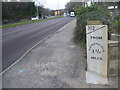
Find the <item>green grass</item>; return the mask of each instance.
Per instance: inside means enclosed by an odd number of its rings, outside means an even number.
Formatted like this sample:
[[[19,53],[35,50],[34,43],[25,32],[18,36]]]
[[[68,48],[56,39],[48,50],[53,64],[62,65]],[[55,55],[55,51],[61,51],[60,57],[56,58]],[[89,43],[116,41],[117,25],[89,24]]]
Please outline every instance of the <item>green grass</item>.
[[[15,26],[25,24],[36,22],[40,22],[41,21],[54,19],[62,18],[64,16],[56,16],[58,17],[49,18],[37,20],[32,21],[28,21],[17,23],[15,23],[7,25],[0,26],[0,28],[3,28]]]

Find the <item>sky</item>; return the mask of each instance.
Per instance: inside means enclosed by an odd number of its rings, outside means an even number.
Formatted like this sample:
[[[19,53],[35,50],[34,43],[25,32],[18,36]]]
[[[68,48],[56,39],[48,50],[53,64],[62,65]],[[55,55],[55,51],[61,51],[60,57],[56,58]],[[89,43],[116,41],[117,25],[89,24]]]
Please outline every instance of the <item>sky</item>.
[[[65,8],[65,4],[71,0],[36,0],[36,1],[41,3],[42,1],[42,5],[46,8],[49,8],[54,10],[59,9],[64,9]]]

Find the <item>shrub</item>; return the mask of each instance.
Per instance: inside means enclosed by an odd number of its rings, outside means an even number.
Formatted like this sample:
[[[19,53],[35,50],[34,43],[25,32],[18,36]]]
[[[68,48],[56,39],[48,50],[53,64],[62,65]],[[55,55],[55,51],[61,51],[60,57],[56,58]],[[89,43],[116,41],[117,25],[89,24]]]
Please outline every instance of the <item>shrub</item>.
[[[120,16],[115,16],[114,19],[115,21],[114,22],[115,27],[116,25],[117,33],[120,34]]]
[[[81,41],[85,43],[86,41],[86,29],[87,21],[96,20],[97,20],[101,21],[104,25],[108,25],[109,30],[109,34],[110,32],[114,27],[112,23],[113,22],[110,15],[109,11],[106,9],[105,8],[105,7],[93,5],[92,5],[89,7],[76,6],[76,8],[74,9],[76,13],[77,21],[77,25],[75,33],[75,39],[79,41]]]
[[[114,19],[118,21],[120,20],[120,16],[115,16]]]

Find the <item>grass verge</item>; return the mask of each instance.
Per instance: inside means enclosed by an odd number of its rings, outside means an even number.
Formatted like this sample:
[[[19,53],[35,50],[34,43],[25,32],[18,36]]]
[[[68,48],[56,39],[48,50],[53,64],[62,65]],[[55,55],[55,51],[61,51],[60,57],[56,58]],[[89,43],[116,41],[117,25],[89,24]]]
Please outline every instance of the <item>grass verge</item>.
[[[64,16],[56,16],[58,17],[49,18],[37,20],[32,21],[28,21],[17,23],[10,24],[8,25],[4,25],[0,26],[0,28],[3,28],[15,26],[25,24],[36,22],[40,22],[41,21],[54,19],[62,18]]]

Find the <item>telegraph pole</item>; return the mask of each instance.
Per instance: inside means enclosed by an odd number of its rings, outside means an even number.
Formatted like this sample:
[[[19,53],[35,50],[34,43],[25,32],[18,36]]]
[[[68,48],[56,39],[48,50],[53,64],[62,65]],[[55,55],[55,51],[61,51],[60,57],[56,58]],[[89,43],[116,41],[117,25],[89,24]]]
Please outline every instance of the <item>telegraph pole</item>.
[[[37,18],[39,19],[38,7],[38,4],[37,7]]]
[[[34,0],[35,4],[37,8],[36,7],[37,11],[37,17],[39,20],[39,12],[38,14],[39,10],[38,7],[39,5],[37,0]]]

